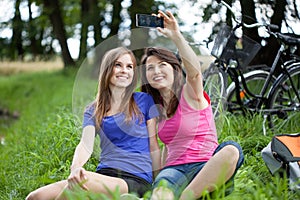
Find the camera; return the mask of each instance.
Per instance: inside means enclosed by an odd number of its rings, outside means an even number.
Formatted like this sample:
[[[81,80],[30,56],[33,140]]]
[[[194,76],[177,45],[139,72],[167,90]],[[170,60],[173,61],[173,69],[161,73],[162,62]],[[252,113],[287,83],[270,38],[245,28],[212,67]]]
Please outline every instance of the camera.
[[[163,21],[164,21],[162,17],[158,17],[153,15],[141,14],[136,14],[136,26],[139,27],[143,27],[154,28],[159,27],[164,28],[164,24]]]

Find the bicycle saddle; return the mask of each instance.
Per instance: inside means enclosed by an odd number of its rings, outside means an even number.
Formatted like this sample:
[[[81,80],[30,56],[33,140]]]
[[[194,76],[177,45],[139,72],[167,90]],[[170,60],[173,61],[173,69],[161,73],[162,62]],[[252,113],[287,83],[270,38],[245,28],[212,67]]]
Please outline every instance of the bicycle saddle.
[[[300,43],[300,36],[294,34],[288,33],[277,33],[278,38],[284,42],[285,43],[289,45],[299,45]]]

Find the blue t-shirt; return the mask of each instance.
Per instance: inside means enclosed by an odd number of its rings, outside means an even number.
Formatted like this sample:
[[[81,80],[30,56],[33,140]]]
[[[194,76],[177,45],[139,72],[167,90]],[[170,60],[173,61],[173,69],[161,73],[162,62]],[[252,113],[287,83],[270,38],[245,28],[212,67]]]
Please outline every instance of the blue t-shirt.
[[[100,129],[98,133],[100,137],[100,146],[101,150],[100,161],[97,170],[104,168],[110,168],[119,169],[130,173],[140,177],[146,180],[150,183],[152,183],[152,163],[150,155],[149,138],[146,121],[159,115],[158,111],[151,96],[148,94],[140,92],[135,92],[133,95],[135,101],[142,114],[142,122],[137,116],[134,121],[126,122],[124,113],[120,113],[110,116],[104,117]],[[94,106],[92,105],[87,108],[84,113],[83,127],[90,125],[95,126],[95,120],[93,115],[94,111]]]

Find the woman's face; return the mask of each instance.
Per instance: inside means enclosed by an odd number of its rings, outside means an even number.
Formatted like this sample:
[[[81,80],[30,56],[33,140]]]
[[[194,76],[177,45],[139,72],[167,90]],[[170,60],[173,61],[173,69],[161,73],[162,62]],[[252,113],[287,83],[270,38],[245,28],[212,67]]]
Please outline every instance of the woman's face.
[[[161,60],[155,56],[150,56],[147,58],[146,65],[146,77],[149,84],[154,88],[160,90],[160,89],[164,89],[166,88],[171,89],[174,81],[174,75],[173,68],[170,64],[166,62]]]
[[[125,54],[121,56],[115,61],[115,63],[113,67],[113,71],[112,76],[110,80],[110,87],[126,88],[127,87],[131,84],[133,79],[134,73],[134,65],[131,57],[129,54]]]

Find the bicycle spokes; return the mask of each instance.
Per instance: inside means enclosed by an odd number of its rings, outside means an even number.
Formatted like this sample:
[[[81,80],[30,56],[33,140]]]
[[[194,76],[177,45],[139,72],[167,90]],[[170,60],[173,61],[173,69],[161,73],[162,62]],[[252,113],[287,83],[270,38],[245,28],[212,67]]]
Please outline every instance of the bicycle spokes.
[[[277,84],[275,84],[270,94],[268,106],[270,112],[268,117],[270,126],[274,129],[279,129],[284,128],[284,130],[293,130],[299,126],[300,108],[300,101],[299,97],[300,91],[300,65],[290,69],[287,74],[283,75],[278,79]]]

